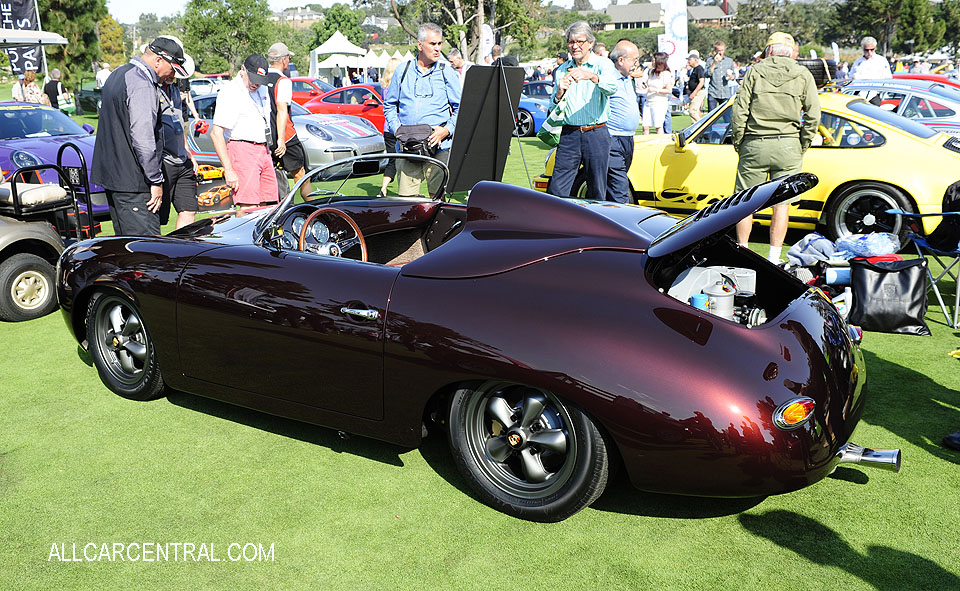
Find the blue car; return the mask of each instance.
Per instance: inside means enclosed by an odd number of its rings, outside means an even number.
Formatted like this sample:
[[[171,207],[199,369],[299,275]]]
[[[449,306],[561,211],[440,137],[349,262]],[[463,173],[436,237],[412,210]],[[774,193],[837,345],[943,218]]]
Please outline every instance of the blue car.
[[[44,164],[57,164],[57,154],[62,145],[69,142],[77,146],[82,154],[89,174],[92,163],[95,142],[94,129],[90,124],[79,125],[68,116],[53,108],[37,104],[7,101],[0,103],[0,175],[5,181],[19,168]],[[103,188],[91,183],[90,188],[94,215],[98,218],[109,217],[109,210]],[[79,166],[80,162],[75,151],[68,149],[63,154],[63,166]],[[41,173],[43,182],[59,183],[57,173],[48,170]]]
[[[517,116],[517,132],[519,136],[524,137],[535,135],[549,114],[550,108],[550,99],[531,98],[522,95],[519,104]]]

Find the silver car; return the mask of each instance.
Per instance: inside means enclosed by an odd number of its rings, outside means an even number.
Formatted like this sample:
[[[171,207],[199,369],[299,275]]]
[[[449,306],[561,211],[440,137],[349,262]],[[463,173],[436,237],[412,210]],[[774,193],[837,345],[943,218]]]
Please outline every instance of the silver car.
[[[313,114],[294,102],[290,107],[294,125],[305,152],[307,161],[305,168],[309,170],[318,166],[349,157],[384,152],[385,146],[383,136],[372,123],[360,117],[345,115]],[[188,129],[190,149],[200,164],[221,165],[215,152],[210,132],[200,133],[195,132],[195,120],[191,119]],[[208,125],[212,127],[217,95],[213,94],[195,98],[194,102],[198,113]]]
[[[916,121],[933,129],[955,135],[960,135],[960,89],[935,81],[900,78],[879,80],[854,80],[840,86],[840,92],[860,97],[880,107]]]

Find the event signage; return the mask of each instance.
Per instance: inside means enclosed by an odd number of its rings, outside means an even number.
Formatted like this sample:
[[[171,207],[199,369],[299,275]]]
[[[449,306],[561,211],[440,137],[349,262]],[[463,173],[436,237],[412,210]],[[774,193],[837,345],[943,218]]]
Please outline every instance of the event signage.
[[[0,28],[14,30],[39,30],[38,11],[34,0],[0,0]],[[14,74],[21,74],[28,70],[43,71],[43,55],[40,45],[8,48],[6,50]]]
[[[658,49],[668,54],[668,63],[671,70],[675,73],[685,67],[688,50],[687,4],[685,0],[663,0],[661,4],[663,11],[663,20],[665,27],[664,34],[658,36]]]

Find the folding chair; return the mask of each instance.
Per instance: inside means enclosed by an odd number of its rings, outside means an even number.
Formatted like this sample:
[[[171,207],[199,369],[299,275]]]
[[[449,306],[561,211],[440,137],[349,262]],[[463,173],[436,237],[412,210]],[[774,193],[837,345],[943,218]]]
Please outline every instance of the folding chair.
[[[919,256],[925,259],[929,256],[935,259],[944,270],[935,278],[928,260],[927,271],[931,287],[936,296],[949,328],[957,328],[960,311],[960,283],[957,278],[960,271],[960,211],[948,211],[932,214],[918,214],[898,209],[888,209],[887,213],[903,216],[909,229],[908,236],[915,246]],[[943,298],[938,284],[945,276],[953,279],[955,293],[952,318]],[[938,226],[929,236],[922,235],[917,219],[932,216],[942,217],[943,221]],[[916,219],[909,221],[910,217]]]

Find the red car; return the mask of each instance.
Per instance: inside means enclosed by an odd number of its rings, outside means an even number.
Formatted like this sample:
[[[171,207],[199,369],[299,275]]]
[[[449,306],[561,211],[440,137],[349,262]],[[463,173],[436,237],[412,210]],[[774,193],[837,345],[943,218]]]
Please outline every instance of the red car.
[[[960,88],[960,81],[956,78],[938,74],[924,74],[898,73],[893,75],[894,79],[916,80],[933,81],[942,83],[956,88]]]
[[[376,89],[370,85],[355,85],[333,90],[304,103],[303,106],[312,113],[351,115],[362,117],[375,125],[379,132],[383,132],[385,123],[383,102]]]
[[[560,521],[589,505],[602,494],[611,472],[620,468],[640,490],[702,496],[755,497],[792,491],[821,481],[840,464],[852,462],[899,470],[900,451],[860,448],[850,440],[869,396],[859,329],[848,325],[828,297],[732,240],[729,229],[744,216],[799,195],[817,183],[815,175],[802,173],[753,187],[679,221],[661,211],[628,205],[562,199],[516,186],[480,181],[465,204],[445,202],[446,166],[437,160],[413,154],[375,154],[330,162],[304,176],[279,206],[244,217],[224,216],[200,220],[162,237],[103,237],[74,244],[60,256],[57,294],[68,328],[90,355],[106,387],[127,398],[143,401],[163,395],[166,387],[408,447],[417,447],[429,431],[447,436],[453,463],[476,495],[496,509],[525,520]],[[385,160],[419,171],[433,195],[377,196]],[[314,191],[306,202],[293,203],[307,181]]]
[[[293,96],[293,101],[302,105],[308,101],[335,89],[333,86],[319,78],[307,77],[292,77]]]

